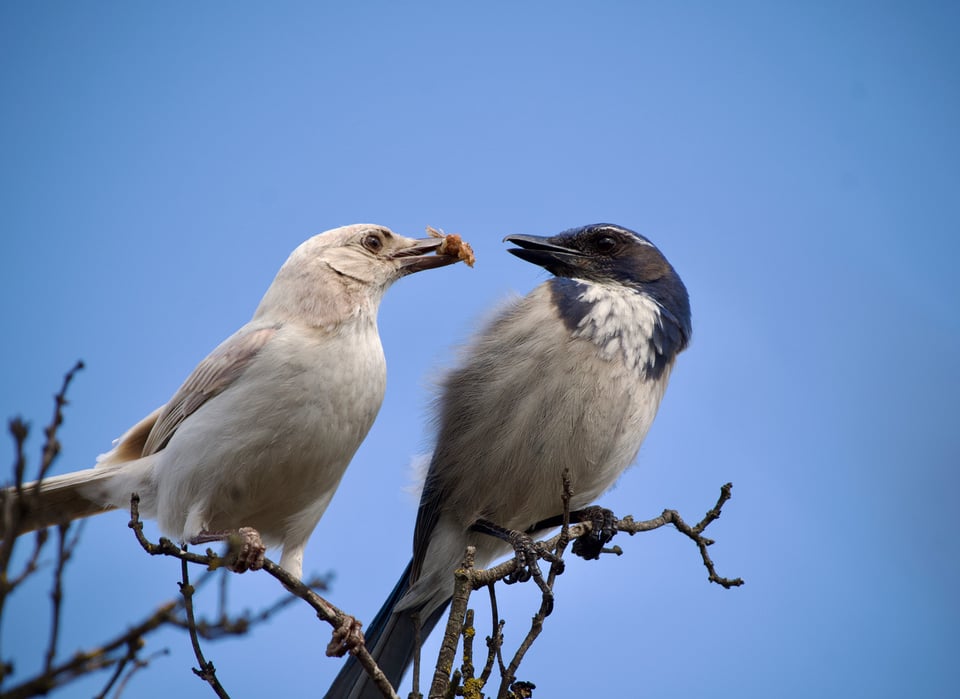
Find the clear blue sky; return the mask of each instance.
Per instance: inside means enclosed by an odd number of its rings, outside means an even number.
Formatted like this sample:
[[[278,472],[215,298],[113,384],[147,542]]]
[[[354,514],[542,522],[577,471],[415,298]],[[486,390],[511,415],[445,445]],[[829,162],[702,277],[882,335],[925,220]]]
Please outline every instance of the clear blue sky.
[[[695,332],[636,465],[601,502],[621,514],[649,517],[670,506],[695,519],[712,504],[723,481],[735,482],[734,498],[712,530],[720,573],[746,577],[746,587],[728,592],[708,583],[693,546],[670,530],[622,540],[623,558],[571,564],[559,583],[557,609],[522,671],[545,698],[578,694],[770,697],[851,696],[956,696],[960,559],[954,528],[959,491],[960,302],[960,11],[955,3],[840,2],[614,3],[287,3],[7,2],[0,4],[0,276],[3,322],[0,416],[24,415],[35,425],[34,456],[62,374],[80,357],[88,363],[71,392],[58,471],[88,467],[126,427],[167,399],[198,360],[249,317],[283,259],[303,238],[338,225],[366,220],[417,236],[427,224],[462,233],[475,246],[478,262],[405,279],[390,290],[380,315],[390,380],[383,410],[307,549],[306,570],[338,573],[330,600],[364,620],[371,617],[408,559],[416,502],[408,492],[411,457],[429,449],[430,381],[484,313],[508,293],[525,293],[547,275],[507,254],[500,239],[510,233],[547,234],[590,222],[613,220],[655,240],[691,290]],[[90,647],[176,593],[177,563],[145,557],[116,512],[90,522],[69,573],[62,650]],[[329,630],[297,607],[247,638],[205,646],[234,697],[317,694],[341,663],[322,656]],[[129,697],[207,696],[183,633],[152,636],[148,650],[171,649],[134,680]],[[24,674],[40,663],[49,620],[45,588],[15,596],[3,627],[3,652]],[[235,578],[231,597],[237,607],[256,607],[281,593],[266,575]],[[512,643],[533,611],[530,592],[514,587],[500,598]]]

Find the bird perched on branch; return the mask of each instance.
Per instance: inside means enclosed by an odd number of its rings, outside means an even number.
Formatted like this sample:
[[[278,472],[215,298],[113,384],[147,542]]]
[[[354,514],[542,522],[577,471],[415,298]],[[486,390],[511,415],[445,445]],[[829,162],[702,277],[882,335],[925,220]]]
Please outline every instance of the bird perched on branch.
[[[420,500],[413,543],[413,558],[365,634],[367,647],[392,684],[397,687],[413,657],[416,619],[421,623],[421,638],[426,638],[451,600],[455,571],[468,545],[476,547],[476,565],[481,568],[510,549],[502,540],[479,532],[478,521],[504,531],[529,532],[561,513],[561,475],[568,468],[572,483],[572,508],[584,508],[607,490],[633,461],[655,417],[677,355],[687,346],[691,335],[691,317],[687,291],[673,267],[647,238],[615,224],[594,224],[548,237],[513,235],[504,239],[516,246],[508,251],[556,275],[507,307],[468,344],[460,364],[443,379],[437,406],[438,436]],[[381,696],[354,659],[350,658],[326,694],[329,699]]]
[[[282,546],[281,567],[300,578],[304,547],[380,408],[385,388],[385,361],[377,327],[377,311],[386,288],[403,276],[457,262],[457,255],[434,255],[445,240],[437,237],[417,240],[395,234],[381,225],[357,224],[331,230],[306,240],[291,254],[264,295],[252,319],[219,346],[196,367],[170,401],[136,424],[90,469],[63,475],[3,492],[1,522],[15,522],[17,534],[115,508],[129,508],[132,493],[139,494],[141,514],[158,520],[161,530],[183,542],[205,542],[239,531],[246,542],[237,569],[261,564],[264,546]]]

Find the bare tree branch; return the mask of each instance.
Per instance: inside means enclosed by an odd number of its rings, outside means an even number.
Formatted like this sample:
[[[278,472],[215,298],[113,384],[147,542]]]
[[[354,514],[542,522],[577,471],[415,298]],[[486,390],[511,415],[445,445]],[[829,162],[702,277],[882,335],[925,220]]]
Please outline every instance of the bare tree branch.
[[[720,585],[727,589],[743,585],[745,581],[741,578],[727,578],[720,576],[716,573],[715,566],[706,548],[713,544],[714,540],[702,536],[703,531],[713,522],[720,517],[722,507],[732,496],[732,483],[726,483],[721,488],[720,496],[713,508],[709,510],[701,521],[693,527],[686,524],[677,511],[673,510],[664,510],[659,517],[637,523],[629,516],[617,522],[617,529],[632,535],[639,532],[650,531],[672,523],[678,531],[684,534],[696,543],[700,552],[704,565],[707,569],[709,581]]]
[[[77,372],[84,368],[84,363],[80,359],[65,375],[60,391],[54,397],[55,405],[53,417],[50,424],[44,429],[46,439],[42,449],[42,455],[39,473],[36,480],[44,480],[60,452],[61,446],[57,434],[59,428],[63,422],[63,409],[68,403],[66,396],[67,391]]]
[[[198,668],[193,669],[194,673],[209,684],[217,696],[221,699],[229,699],[229,695],[223,687],[216,676],[216,671],[212,662],[206,660],[203,654],[196,629],[196,625],[193,607],[193,600],[194,588],[189,584],[188,561],[181,558],[181,577],[180,590],[183,598],[187,624],[193,650],[199,664]]]
[[[271,560],[265,557],[262,569],[282,583],[288,591],[311,606],[320,619],[330,624],[334,630],[325,655],[339,657],[349,652],[355,655],[362,666],[385,696],[391,699],[398,699],[387,679],[375,662],[364,645],[360,622],[328,602],[308,586]],[[180,559],[184,564],[188,562],[202,565],[210,569],[229,567],[236,552],[229,552],[226,558],[219,556],[209,549],[202,555],[183,550],[167,538],[160,538],[156,545],[145,538],[139,516],[139,497],[134,493],[131,498],[131,518],[128,526],[133,530],[138,541],[145,550],[152,555],[166,555]]]
[[[105,699],[110,690],[117,682],[128,664],[136,660],[138,652],[142,646],[142,642],[139,638],[128,643],[126,653],[117,663],[115,669],[107,683],[95,699]]]
[[[494,662],[497,662],[499,671],[502,675],[506,670],[501,651],[504,639],[503,634],[504,621],[499,619],[495,585],[491,583],[487,586],[489,593],[492,621],[491,625],[492,634],[486,638],[488,650],[488,657],[480,678],[484,685],[487,683],[492,672]]]
[[[454,691],[464,696],[481,697],[480,689],[488,682],[495,659],[499,662],[501,680],[497,695],[499,699],[517,699],[531,696],[535,685],[516,680],[516,674],[524,657],[542,631],[544,622],[553,609],[555,580],[564,570],[564,554],[570,541],[582,539],[591,533],[596,525],[591,518],[572,525],[569,505],[572,494],[569,478],[565,473],[563,485],[563,513],[560,533],[540,542],[526,542],[518,535],[510,541],[518,545],[518,555],[488,569],[475,569],[473,548],[468,546],[462,567],[454,573],[454,591],[445,631],[429,695],[430,699],[441,699]],[[501,581],[508,582],[528,579],[534,581],[541,590],[541,604],[509,664],[505,666],[501,655],[503,621],[498,618],[494,583]],[[725,578],[716,573],[715,566],[707,551],[713,540],[702,535],[705,529],[720,516],[722,507],[732,496],[732,483],[723,485],[717,502],[695,526],[689,526],[675,510],[664,510],[659,517],[637,522],[630,516],[620,519],[612,518],[614,531],[632,534],[657,529],[670,524],[697,544],[710,581],[729,589],[744,584],[741,578]],[[473,677],[472,655],[473,617],[468,605],[470,593],[486,586],[490,590],[493,632],[487,640],[489,652],[486,664],[479,679]],[[461,636],[464,640],[464,666],[454,672],[453,665]],[[550,563],[549,573],[544,578],[538,564],[539,559]],[[600,553],[623,554],[619,546],[600,549]],[[484,523],[484,529],[497,528],[489,523]]]

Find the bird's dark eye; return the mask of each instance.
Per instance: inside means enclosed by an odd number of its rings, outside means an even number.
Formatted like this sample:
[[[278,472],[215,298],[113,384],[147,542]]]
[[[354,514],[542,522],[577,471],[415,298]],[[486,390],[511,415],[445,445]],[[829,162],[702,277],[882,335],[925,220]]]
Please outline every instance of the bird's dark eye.
[[[615,249],[617,242],[613,236],[601,236],[596,240],[595,245],[598,252],[605,253],[610,253]]]
[[[371,234],[364,237],[362,243],[365,248],[374,253],[379,253],[383,246],[383,242],[379,236]]]

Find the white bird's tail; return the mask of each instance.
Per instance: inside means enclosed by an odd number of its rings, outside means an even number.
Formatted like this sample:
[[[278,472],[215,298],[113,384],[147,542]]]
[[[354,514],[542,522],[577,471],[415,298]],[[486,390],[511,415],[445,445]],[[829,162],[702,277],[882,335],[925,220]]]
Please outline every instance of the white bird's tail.
[[[8,527],[12,527],[15,536],[107,511],[116,507],[95,496],[98,491],[109,491],[109,482],[121,474],[124,470],[113,468],[92,468],[25,484],[19,491],[14,486],[0,490],[0,538],[7,538]]]
[[[121,507],[127,503],[132,492],[141,492],[148,480],[152,459],[143,457],[144,445],[161,411],[162,406],[141,420],[116,441],[112,450],[98,457],[96,467],[24,484],[20,490],[10,487],[0,490],[0,539],[5,539],[9,533],[16,536]]]

